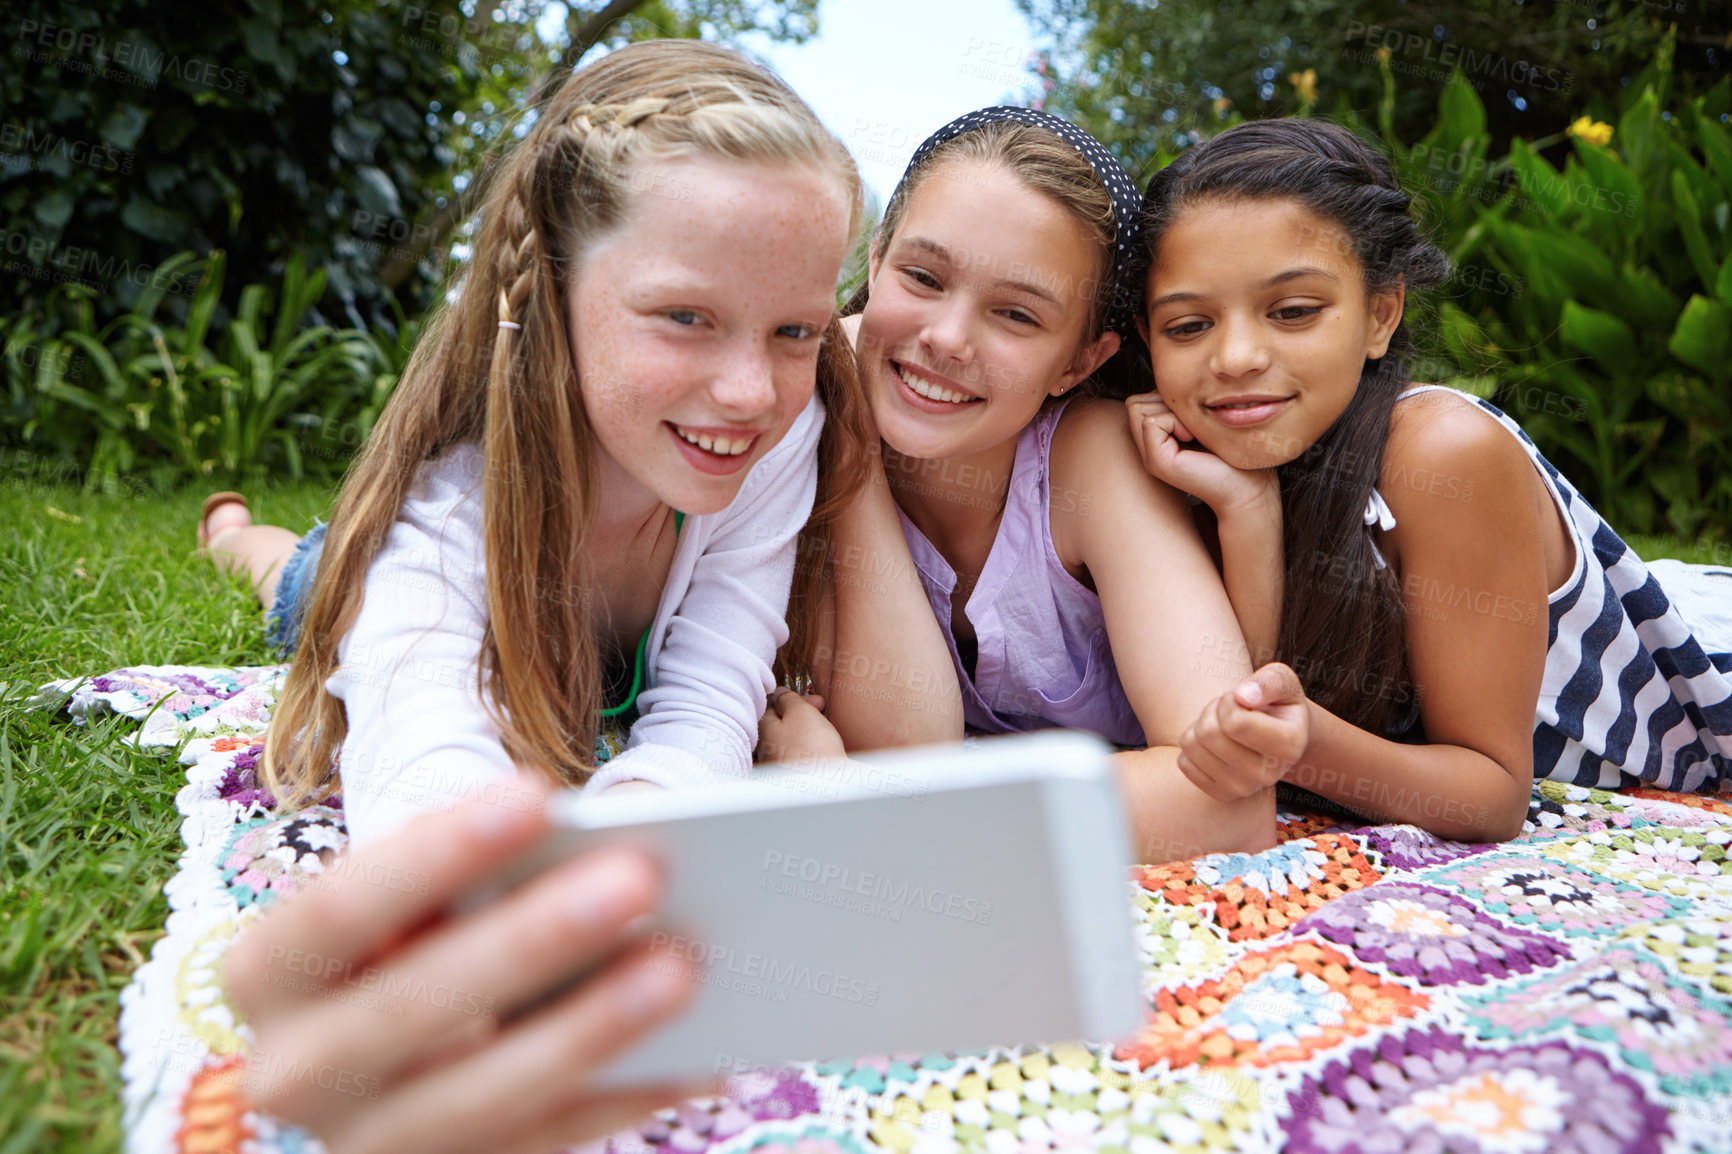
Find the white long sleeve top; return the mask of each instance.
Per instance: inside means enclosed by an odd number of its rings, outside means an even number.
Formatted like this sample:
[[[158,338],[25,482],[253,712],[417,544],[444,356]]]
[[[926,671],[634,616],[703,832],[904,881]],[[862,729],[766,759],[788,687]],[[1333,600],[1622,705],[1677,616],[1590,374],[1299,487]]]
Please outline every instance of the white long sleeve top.
[[[345,703],[349,729],[340,753],[340,775],[348,829],[355,848],[377,841],[419,813],[445,810],[470,797],[508,790],[515,775],[497,726],[481,703],[477,675],[486,617],[482,482],[483,458],[478,446],[464,444],[425,464],[366,577],[364,605],[339,649],[340,664],[325,687]],[[785,619],[798,533],[808,519],[815,495],[822,408],[814,398],[780,442],[749,471],[735,500],[716,514],[686,516],[649,636],[639,714],[624,751],[599,768],[584,788],[593,792],[625,780],[643,780],[668,788],[745,776],[751,767],[759,720],[774,683],[770,665],[788,634]]]

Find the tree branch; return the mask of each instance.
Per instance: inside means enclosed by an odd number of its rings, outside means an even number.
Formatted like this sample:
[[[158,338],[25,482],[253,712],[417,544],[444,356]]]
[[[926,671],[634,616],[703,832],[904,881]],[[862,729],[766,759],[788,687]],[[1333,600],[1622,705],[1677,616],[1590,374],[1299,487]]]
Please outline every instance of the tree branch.
[[[411,231],[411,242],[393,247],[378,274],[380,285],[395,291],[433,248],[443,244],[452,230],[484,200],[496,175],[502,154],[496,151],[486,162],[463,193],[447,199],[446,206],[435,211]],[[585,16],[574,9],[567,26],[572,41],[566,54],[537,82],[531,106],[541,110],[586,53],[605,35],[609,26],[643,5],[647,0],[610,0],[604,7]],[[486,6],[488,14],[500,1],[494,0]]]
[[[567,70],[572,67],[601,39],[610,24],[628,15],[643,4],[646,0],[611,0],[602,9],[592,14],[579,25],[575,11],[568,23],[568,30],[571,35],[571,48],[565,59],[569,64]]]

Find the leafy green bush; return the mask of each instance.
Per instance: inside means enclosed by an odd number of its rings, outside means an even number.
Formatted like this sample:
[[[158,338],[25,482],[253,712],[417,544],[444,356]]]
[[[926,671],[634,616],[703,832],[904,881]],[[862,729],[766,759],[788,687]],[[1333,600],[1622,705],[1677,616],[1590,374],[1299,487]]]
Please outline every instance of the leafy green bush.
[[[325,289],[325,271],[306,272],[299,257],[291,259],[278,290],[254,283],[241,290],[237,311],[215,332],[226,256],[219,251],[202,263],[186,252],[163,264],[167,271],[202,270],[184,325],[158,318],[168,277],[146,286],[129,311],[100,326],[90,287],[65,283],[50,294],[44,314],[23,314],[11,323],[4,350],[8,404],[0,423],[0,440],[82,468],[90,485],[110,484],[123,475],[149,473],[161,480],[216,478],[237,482],[280,471],[300,478],[310,457],[320,474],[343,461],[371,428],[413,344],[416,326],[400,322],[395,335],[302,324]]]
[[[248,277],[280,276],[295,253],[328,275],[323,317],[357,325],[388,323],[395,303],[414,314],[437,296],[453,235],[529,111],[591,49],[654,36],[763,37],[799,42],[817,31],[816,0],[611,0],[607,4],[454,0],[323,0],[318,4],[247,0],[216,7],[141,0],[27,0],[6,5],[0,39],[0,317],[35,306],[58,279],[106,286],[94,302],[103,323],[134,305],[142,279],[170,252],[223,250]],[[161,304],[178,322],[188,302],[174,295]],[[546,19],[564,9],[564,30]]]
[[[388,316],[391,298],[414,310],[431,297],[444,271],[433,261],[388,293],[377,275],[405,234],[452,195],[458,143],[488,93],[533,79],[535,37],[522,20],[467,16],[458,0],[417,0],[413,3],[338,0],[316,5],[247,0],[214,13],[200,6],[125,0],[32,0],[0,22],[7,67],[0,70],[0,232],[8,258],[0,269],[0,315],[39,299],[56,277],[107,286],[93,302],[102,322],[137,304],[138,270],[153,268],[168,252],[222,249],[250,276],[280,275],[295,253],[330,276],[326,316],[375,321]],[[161,305],[178,320],[188,302],[172,297]]]
[[[1543,137],[1585,112],[1609,120],[1623,80],[1636,77],[1676,25],[1681,50],[1673,83],[1688,97],[1707,91],[1727,71],[1725,5],[1681,0],[1571,0],[1557,4],[1498,0],[1243,0],[1230,4],[1203,0],[1015,0],[1033,29],[1043,57],[1033,82],[1050,110],[1073,116],[1141,176],[1152,174],[1158,149],[1175,150],[1223,130],[1233,110],[1251,118],[1374,106],[1380,97],[1380,74],[1392,67],[1400,82],[1393,99],[1393,121],[1406,141],[1427,132],[1441,87],[1456,73],[1484,97],[1495,150],[1501,155],[1514,137]]]
[[[1439,304],[1434,327],[1443,361],[1428,367],[1505,407],[1592,502],[1622,531],[1720,538],[1732,530],[1732,146],[1732,83],[1727,80],[1681,107],[1668,108],[1670,40],[1626,93],[1615,128],[1582,120],[1572,127],[1561,171],[1542,154],[1565,140],[1514,141],[1507,156],[1490,160],[1484,109],[1472,87],[1458,76],[1445,90],[1432,132],[1409,148],[1392,138],[1388,69],[1381,127],[1409,190],[1415,193],[1458,267],[1455,295]]]

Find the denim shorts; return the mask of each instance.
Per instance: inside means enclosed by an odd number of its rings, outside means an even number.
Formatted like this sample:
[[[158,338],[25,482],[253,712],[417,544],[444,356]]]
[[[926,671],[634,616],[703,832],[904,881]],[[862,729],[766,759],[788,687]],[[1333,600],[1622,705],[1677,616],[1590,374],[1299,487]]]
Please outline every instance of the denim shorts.
[[[325,523],[319,522],[298,542],[293,553],[283,565],[274,601],[266,618],[267,640],[287,658],[292,655],[297,645],[301,628],[311,597],[327,527]]]

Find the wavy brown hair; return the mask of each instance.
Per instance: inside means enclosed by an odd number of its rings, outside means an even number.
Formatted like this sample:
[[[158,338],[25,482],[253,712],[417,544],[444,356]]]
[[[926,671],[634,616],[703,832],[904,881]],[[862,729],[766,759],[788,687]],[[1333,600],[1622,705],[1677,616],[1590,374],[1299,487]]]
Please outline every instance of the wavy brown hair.
[[[1384,357],[1365,360],[1353,399],[1333,425],[1295,459],[1277,468],[1283,507],[1285,574],[1277,657],[1295,669],[1313,701],[1366,730],[1393,736],[1411,732],[1417,720],[1417,697],[1408,672],[1404,602],[1392,571],[1380,565],[1362,517],[1378,479],[1393,406],[1410,379],[1406,365],[1416,349],[1405,320],[1397,324]],[[1161,238],[1182,213],[1200,204],[1249,200],[1291,200],[1339,226],[1362,270],[1367,294],[1385,293],[1403,285],[1410,295],[1443,281],[1448,273],[1448,257],[1425,237],[1387,157],[1343,127],[1309,119],[1251,121],[1188,149],[1152,179],[1145,197],[1142,235],[1148,260],[1158,260]]]
[[[362,610],[365,577],[423,465],[460,443],[478,443],[485,462],[482,496],[487,624],[476,672],[477,690],[514,762],[576,785],[589,775],[604,685],[586,598],[585,546],[596,517],[590,435],[578,388],[567,322],[569,281],[586,246],[622,224],[639,189],[631,178],[634,164],[697,154],[748,163],[807,165],[832,176],[845,193],[858,227],[859,176],[845,148],[784,83],[731,50],[684,40],[641,43],[618,50],[571,75],[507,153],[479,211],[472,256],[451,303],[437,308],[391,399],[344,482],[334,510],[302,632],[263,756],[265,780],[286,806],[326,797],[337,788],[337,755],[348,729],[343,703],[325,689],[339,665],[338,647]],[[845,340],[833,321],[816,382],[820,401],[857,423],[859,401],[850,363],[834,352]]]

